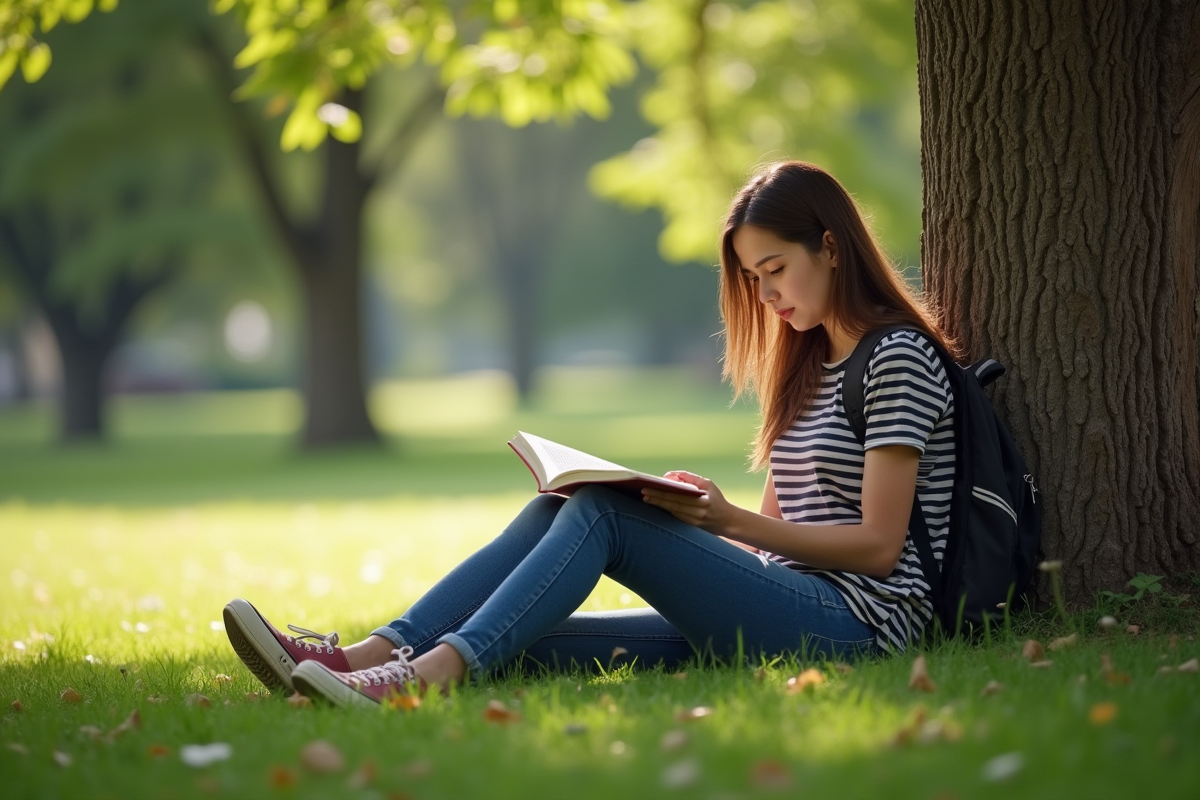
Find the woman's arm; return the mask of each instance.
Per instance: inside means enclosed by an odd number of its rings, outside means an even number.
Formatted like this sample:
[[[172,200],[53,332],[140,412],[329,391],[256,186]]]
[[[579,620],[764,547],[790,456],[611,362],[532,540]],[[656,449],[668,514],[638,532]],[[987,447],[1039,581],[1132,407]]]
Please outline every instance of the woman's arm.
[[[759,513],[763,516],[782,520],[782,513],[779,507],[774,486],[773,477],[769,469],[768,471]],[[754,553],[762,552],[759,548],[723,535],[722,538],[737,546]]]
[[[769,476],[761,512],[757,514],[730,504],[713,482],[692,473],[674,472],[667,475],[703,488],[707,493],[700,498],[655,489],[642,491],[645,501],[663,508],[681,520],[740,543],[782,555],[817,568],[841,570],[884,578],[894,570],[903,549],[915,490],[920,457],[919,451],[912,447],[898,445],[874,448],[866,452],[863,477],[861,523],[849,525],[813,525],[788,522],[779,518],[779,505]]]

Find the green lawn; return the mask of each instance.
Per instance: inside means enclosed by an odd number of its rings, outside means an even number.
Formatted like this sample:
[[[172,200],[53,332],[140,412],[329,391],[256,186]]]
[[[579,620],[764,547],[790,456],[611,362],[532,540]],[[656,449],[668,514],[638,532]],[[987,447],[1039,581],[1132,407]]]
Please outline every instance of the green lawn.
[[[280,697],[254,698],[261,689],[232,653],[218,621],[229,598],[247,596],[277,623],[292,622],[354,639],[399,613],[456,562],[491,537],[528,499],[533,480],[503,442],[517,428],[539,433],[651,471],[682,467],[714,476],[742,504],[755,504],[762,477],[745,473],[745,452],[756,420],[747,408],[727,409],[727,392],[683,372],[562,372],[548,376],[529,408],[516,408],[506,383],[488,375],[388,385],[375,392],[372,410],[389,437],[386,448],[301,456],[289,437],[299,420],[296,399],[284,391],[117,401],[112,444],[66,449],[53,443],[50,411],[39,407],[0,409],[0,764],[4,797],[329,797],[381,798],[883,796],[904,798],[1200,796],[1200,674],[1158,671],[1200,656],[1190,616],[1140,633],[1099,634],[1090,611],[1064,622],[1030,621],[988,647],[941,645],[926,652],[936,692],[908,690],[912,655],[842,670],[820,664],[824,683],[790,694],[786,682],[810,664],[780,663],[761,670],[696,665],[681,675],[642,672],[499,679],[427,701],[417,710],[365,713],[293,707]],[[1048,639],[1078,630],[1079,643],[1050,654],[1051,666],[1036,669],[1019,655],[1025,636]],[[315,773],[303,764],[302,748],[318,738],[337,746],[348,763],[332,773]],[[182,747],[228,742],[232,757],[201,769],[183,764]],[[640,604],[640,600],[605,580],[587,602],[589,609]],[[94,739],[87,725],[108,733],[137,709],[143,724],[108,741]],[[521,717],[502,724],[484,718],[490,700],[500,700]],[[711,710],[695,720],[679,717],[697,706]],[[81,695],[79,704],[59,699],[67,687]],[[985,697],[980,692],[993,679],[1005,688]],[[210,699],[208,707],[185,702],[195,692]]]

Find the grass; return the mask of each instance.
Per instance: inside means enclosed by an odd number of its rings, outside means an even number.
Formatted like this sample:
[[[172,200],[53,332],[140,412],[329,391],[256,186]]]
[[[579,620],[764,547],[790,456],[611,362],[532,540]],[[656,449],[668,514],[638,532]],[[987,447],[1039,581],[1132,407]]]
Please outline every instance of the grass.
[[[739,503],[754,504],[761,478],[744,474],[744,446],[755,421],[746,409],[724,410],[723,395],[683,373],[552,375],[531,407],[518,409],[495,376],[394,384],[375,394],[376,412],[390,436],[388,448],[299,457],[287,435],[296,426],[295,399],[283,392],[120,401],[114,411],[115,441],[106,447],[64,448],[52,445],[47,408],[0,409],[0,767],[6,797],[171,798],[206,797],[629,797],[887,796],[900,798],[1200,796],[1200,675],[1158,670],[1200,656],[1194,614],[1172,614],[1158,595],[1121,607],[1120,632],[1100,633],[1096,608],[1062,619],[1048,613],[996,634],[990,645],[930,644],[925,653],[936,692],[908,690],[913,655],[856,665],[849,672],[815,664],[825,682],[791,694],[786,681],[811,665],[784,661],[756,669],[696,664],[680,675],[623,668],[585,675],[505,676],[424,702],[416,711],[367,713],[293,707],[280,697],[266,697],[229,648],[218,620],[228,598],[245,595],[271,618],[357,638],[401,611],[456,562],[488,539],[527,500],[531,480],[502,442],[516,427],[555,437],[650,470],[683,466],[713,475]],[[334,743],[348,763],[330,775],[304,767],[302,748],[318,738]],[[1049,654],[1053,665],[1034,669],[1020,654],[1024,638],[1049,639],[1075,632],[1077,644]],[[229,742],[232,758],[198,770],[181,762],[183,745]],[[604,580],[585,605],[593,609],[641,603],[620,586]],[[85,726],[111,731],[136,708],[143,725],[110,741],[94,741]],[[504,725],[484,719],[489,700],[503,702],[521,717]],[[1136,637],[1122,631],[1131,619],[1150,626]],[[699,706],[712,712],[689,722],[678,715]],[[77,705],[59,699],[68,686],[83,698]],[[980,691],[993,679],[1005,688],[985,697]],[[210,706],[187,704],[194,692],[207,696]]]

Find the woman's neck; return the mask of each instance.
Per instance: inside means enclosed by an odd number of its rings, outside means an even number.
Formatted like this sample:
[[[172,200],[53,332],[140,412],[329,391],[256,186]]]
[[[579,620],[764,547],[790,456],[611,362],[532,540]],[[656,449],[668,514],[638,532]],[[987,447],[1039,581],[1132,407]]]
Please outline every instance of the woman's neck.
[[[850,355],[857,344],[858,339],[853,338],[840,327],[835,324],[828,324],[826,328],[829,344],[828,363],[837,363]]]

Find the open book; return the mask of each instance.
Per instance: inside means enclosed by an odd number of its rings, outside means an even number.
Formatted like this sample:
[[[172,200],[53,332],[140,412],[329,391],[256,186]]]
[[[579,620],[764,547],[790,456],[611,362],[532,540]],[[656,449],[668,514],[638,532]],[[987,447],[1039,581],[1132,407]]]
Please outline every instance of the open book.
[[[520,432],[508,443],[534,475],[540,493],[556,493],[568,496],[583,485],[595,483],[609,484],[615,489],[639,496],[643,487],[652,486],[689,495],[703,495],[703,490],[689,484],[633,470],[531,434]]]

